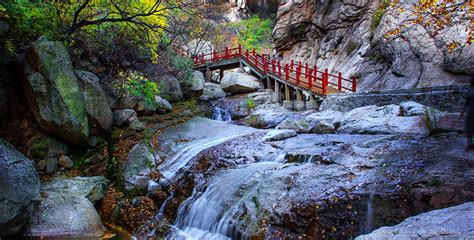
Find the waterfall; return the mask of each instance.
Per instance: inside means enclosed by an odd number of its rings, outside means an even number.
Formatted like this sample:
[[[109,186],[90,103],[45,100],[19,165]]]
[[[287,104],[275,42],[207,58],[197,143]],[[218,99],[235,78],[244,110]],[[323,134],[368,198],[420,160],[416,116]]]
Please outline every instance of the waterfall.
[[[221,121],[230,122],[232,121],[232,117],[230,112],[224,109],[217,106],[215,106],[213,110],[213,114],[212,118],[215,120]]]
[[[292,164],[277,162],[257,162],[222,171],[215,175],[204,184],[195,187],[192,196],[183,202],[178,209],[178,214],[174,224],[175,231],[170,234],[166,239],[183,239],[187,240],[196,239],[248,239],[247,232],[254,232],[255,224],[248,224],[258,222],[259,218],[267,210],[262,206],[270,206],[278,201],[280,197],[284,196],[287,188],[291,181],[291,174],[305,166],[300,164]],[[281,161],[280,157],[276,156],[276,161]]]
[[[376,183],[375,183],[371,185],[369,189],[369,197],[367,201],[367,209],[366,220],[362,228],[362,234],[366,234],[371,232],[373,228],[373,200],[375,193],[376,187]]]

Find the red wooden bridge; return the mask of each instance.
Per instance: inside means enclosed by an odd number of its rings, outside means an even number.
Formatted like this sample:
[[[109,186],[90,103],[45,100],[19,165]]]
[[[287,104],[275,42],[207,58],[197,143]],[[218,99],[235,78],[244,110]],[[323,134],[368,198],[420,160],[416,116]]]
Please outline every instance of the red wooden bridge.
[[[179,48],[175,48],[180,55],[191,58],[194,62],[194,68],[205,72],[209,80],[212,70],[220,70],[222,78],[224,70],[239,68],[248,67],[252,73],[258,76],[262,80],[267,79],[262,83],[266,89],[273,89],[277,93],[276,100],[279,101],[280,86],[285,86],[284,91],[286,101],[290,101],[295,94],[297,101],[304,101],[302,93],[303,92],[310,96],[310,100],[314,100],[314,96],[323,97],[328,94],[348,92],[356,92],[356,78],[344,78],[342,73],[330,74],[328,69],[319,69],[316,65],[312,66],[291,60],[289,63],[284,64],[278,59],[273,59],[267,54],[259,54],[254,50],[250,51],[240,46],[233,48],[227,48],[223,51],[216,51],[208,53],[202,53],[198,55],[194,55]]]

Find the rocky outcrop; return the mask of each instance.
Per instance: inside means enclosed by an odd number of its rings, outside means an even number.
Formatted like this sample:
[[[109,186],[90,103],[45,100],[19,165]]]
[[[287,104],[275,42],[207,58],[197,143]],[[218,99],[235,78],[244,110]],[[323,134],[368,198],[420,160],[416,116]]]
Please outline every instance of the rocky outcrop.
[[[17,233],[23,226],[29,218],[32,208],[32,201],[39,197],[39,193],[40,183],[38,174],[35,169],[32,162],[19,152],[12,146],[4,140],[0,139],[0,226],[0,237],[5,237]]]
[[[223,79],[221,81],[221,86],[224,91],[228,93],[235,94],[240,94],[253,92],[257,90],[258,90],[259,86],[260,86],[258,80],[254,77],[244,73],[236,72],[226,72],[224,75]]]
[[[399,224],[391,227],[383,227],[374,231],[369,234],[357,237],[356,240],[396,239],[469,239],[474,238],[474,202],[467,203],[452,207],[423,213],[413,217],[411,217]]]
[[[184,97],[189,98],[195,98],[200,97],[203,93],[204,86],[205,82],[203,73],[199,71],[194,71],[192,75],[192,77],[181,80],[181,84],[182,90]]]
[[[108,102],[108,98],[105,92],[100,85],[99,78],[93,73],[85,71],[75,70],[76,75],[80,81],[79,82],[86,106],[86,111],[88,115],[89,119],[90,127],[95,128],[101,130],[108,131],[113,123],[113,116]]]
[[[403,29],[399,36],[387,40],[384,36],[387,32],[401,26],[410,15],[411,11],[407,11],[397,14],[397,8],[386,9],[380,1],[367,0],[361,1],[311,1],[307,0],[297,1],[280,1],[277,17],[277,22],[273,32],[273,36],[276,50],[283,56],[283,61],[287,63],[291,59],[317,65],[321,69],[327,68],[333,72],[341,71],[346,78],[353,77],[361,78],[357,81],[359,91],[386,89],[404,89],[434,86],[448,85],[467,82],[472,72],[473,61],[472,54],[474,46],[468,45],[464,48],[451,53],[447,49],[446,45],[452,41],[466,42],[469,27],[469,20],[465,24],[455,25],[434,37],[428,33],[426,29],[418,26]]]
[[[42,130],[47,133],[61,138],[72,143],[80,145],[86,145],[89,135],[89,127],[86,109],[86,104],[73,68],[68,52],[62,43],[58,42],[42,41],[38,41],[31,46],[26,52],[24,62],[25,84],[26,95],[33,113]]]

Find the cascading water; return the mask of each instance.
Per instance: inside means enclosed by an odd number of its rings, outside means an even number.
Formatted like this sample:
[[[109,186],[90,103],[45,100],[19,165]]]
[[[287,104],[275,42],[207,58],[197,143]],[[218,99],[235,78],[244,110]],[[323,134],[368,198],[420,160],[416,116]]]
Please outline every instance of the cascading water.
[[[361,232],[362,234],[366,234],[371,232],[373,228],[373,199],[375,194],[376,188],[376,183],[375,183],[371,185],[369,189],[369,197],[367,201],[367,211],[366,220],[364,224]]]
[[[225,170],[212,177],[206,185],[197,186],[194,190],[193,195],[180,205],[178,212],[178,217],[174,223],[175,231],[168,236],[168,239],[184,239],[188,240],[193,239],[199,240],[204,239],[248,239],[247,232],[255,232],[256,222],[262,219],[257,219],[267,211],[261,206],[270,206],[274,203],[278,202],[278,197],[283,197],[288,184],[291,184],[291,173],[305,165],[297,164],[287,164],[279,162],[260,162],[244,165],[233,169]],[[280,157],[274,160],[281,161]]]
[[[215,106],[213,110],[213,116],[212,116],[214,120],[229,122],[233,121],[232,120],[232,116],[230,112],[225,109]]]

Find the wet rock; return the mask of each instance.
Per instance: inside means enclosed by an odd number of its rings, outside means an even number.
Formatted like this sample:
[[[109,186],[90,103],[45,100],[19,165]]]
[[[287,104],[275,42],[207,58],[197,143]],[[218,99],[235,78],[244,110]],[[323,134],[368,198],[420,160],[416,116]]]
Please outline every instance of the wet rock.
[[[98,238],[104,233],[105,229],[99,215],[90,201],[86,198],[82,196],[76,196],[73,194],[59,194],[51,192],[44,192],[43,196],[39,204],[35,209],[25,228],[25,230],[22,235],[26,237],[57,237],[80,238]]]
[[[132,121],[130,124],[130,129],[135,130],[133,131],[139,132],[144,131],[146,128],[143,122],[142,122],[137,119],[137,120]]]
[[[224,75],[223,79],[221,81],[221,86],[224,91],[228,93],[234,94],[238,94],[254,92],[258,90],[259,86],[260,86],[258,81],[259,80],[254,77],[244,73],[236,72],[226,72]]]
[[[389,227],[383,227],[374,231],[369,234],[360,236],[355,239],[360,240],[391,239],[467,239],[474,238],[474,202],[470,202],[452,207],[423,213],[409,218],[397,225]]]
[[[29,153],[32,157],[41,159],[59,157],[69,153],[69,148],[66,144],[61,141],[57,139],[44,134],[37,134],[31,138],[28,142]]]
[[[180,83],[181,83],[183,95],[187,98],[196,98],[202,95],[205,87],[205,82],[203,73],[199,71],[194,71],[191,78],[185,79],[181,79]]]
[[[84,97],[85,102],[86,106],[86,111],[89,117],[91,126],[103,130],[108,131],[113,123],[113,115],[108,102],[108,98],[105,92],[100,85],[99,78],[93,73],[85,71],[76,70],[75,73],[79,80],[79,84]]]
[[[283,120],[277,127],[276,125],[276,129],[290,129],[295,131],[298,133],[307,133],[311,130],[313,126],[310,125],[310,123],[303,119],[286,119],[288,120]]]
[[[147,192],[152,192],[157,190],[161,190],[162,188],[160,184],[155,182],[156,181],[150,180],[148,182],[147,188]]]
[[[272,108],[274,107],[270,108],[259,108],[254,111],[248,116],[245,118],[245,122],[249,125],[256,128],[269,128],[274,127],[281,123],[288,115],[288,111],[281,107]]]
[[[226,97],[226,94],[219,84],[209,83],[205,83],[203,93],[200,99],[207,101],[220,99]]]
[[[323,121],[319,121],[310,131],[311,133],[324,134],[331,134],[335,133],[335,128],[333,124],[329,122],[322,120]]]
[[[72,160],[67,156],[64,155],[60,157],[58,163],[61,166],[68,169],[72,168],[74,164]]]
[[[94,177],[86,177],[64,178],[58,177],[46,182],[41,185],[41,191],[43,192],[59,194],[79,196],[86,198],[91,202],[95,202],[103,199],[108,188],[110,183],[105,177],[101,176]]]
[[[161,87],[160,92],[161,92],[160,96],[165,99],[171,102],[177,102],[182,100],[183,98],[183,94],[180,85],[179,81],[174,77],[168,76],[164,76],[160,81]]]
[[[283,140],[288,138],[293,137],[297,135],[296,131],[292,130],[269,130],[262,139],[264,141],[278,141]]]
[[[56,158],[48,158],[46,161],[46,166],[45,171],[47,174],[51,174],[57,171],[58,169],[58,159]]]
[[[40,183],[38,174],[33,166],[33,162],[28,159],[7,142],[0,138],[0,226],[0,237],[6,237],[16,233],[19,231],[29,218],[32,208],[32,201],[39,197],[39,193]]]
[[[59,42],[43,41],[38,41],[28,48],[25,55],[24,68],[26,79],[25,89],[28,100],[33,113],[42,130],[46,133],[57,136],[69,142],[80,145],[87,145],[87,140],[89,136],[89,128],[85,101],[77,79],[68,53],[63,44]]]
[[[128,190],[137,189],[146,189],[149,180],[151,179],[149,175],[154,169],[157,161],[153,155],[149,150],[146,142],[143,141],[133,146],[128,155],[127,161],[125,161],[122,167],[122,176],[124,180],[125,184],[125,188]]]
[[[136,120],[137,120],[137,116],[136,112],[132,109],[126,109],[122,110],[118,110],[114,112],[114,116],[115,124],[120,127],[125,126]]]

